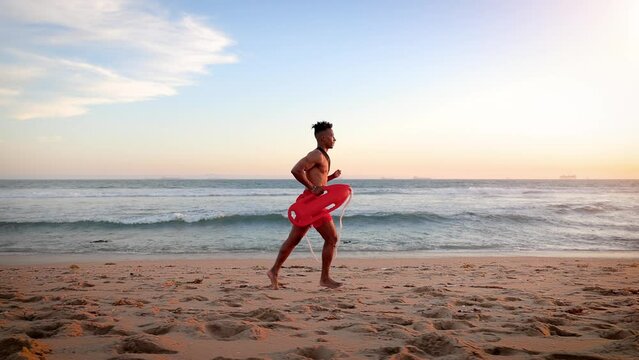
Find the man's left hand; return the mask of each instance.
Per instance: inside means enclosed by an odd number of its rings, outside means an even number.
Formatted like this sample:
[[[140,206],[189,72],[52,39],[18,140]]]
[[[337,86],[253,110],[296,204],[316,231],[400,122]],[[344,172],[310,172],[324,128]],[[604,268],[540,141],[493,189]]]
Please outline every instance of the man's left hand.
[[[338,178],[341,174],[341,170],[337,170],[330,176],[333,180],[334,179]]]

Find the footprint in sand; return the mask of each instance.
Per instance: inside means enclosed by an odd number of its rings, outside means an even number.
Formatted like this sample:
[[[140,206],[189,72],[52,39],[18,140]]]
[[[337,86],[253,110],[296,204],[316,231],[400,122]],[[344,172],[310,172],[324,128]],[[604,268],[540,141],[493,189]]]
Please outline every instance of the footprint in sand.
[[[539,352],[532,351],[524,349],[518,349],[502,346],[498,346],[494,347],[490,347],[483,350],[490,355],[505,356],[516,356],[518,357],[530,355],[538,355]]]
[[[380,359],[399,360],[418,360],[426,358],[427,354],[421,350],[411,345],[400,347],[399,346],[393,347],[391,346],[387,347],[383,347],[379,349],[370,351],[366,351],[366,353],[370,353],[374,356],[377,355]]]
[[[572,337],[580,337],[580,334],[565,330],[553,325],[541,322],[535,322],[529,325],[513,324],[503,324],[502,326],[506,328],[511,328],[515,331],[519,333],[525,334],[529,336],[549,336]]]
[[[201,295],[197,295],[193,296],[189,296],[182,299],[180,301],[184,302],[199,301],[206,301],[210,300],[206,297]]]
[[[477,327],[471,323],[467,321],[459,320],[461,321],[445,320],[433,321],[433,327],[438,330],[458,330],[472,328]]]
[[[406,318],[398,316],[387,316],[379,318],[380,322],[385,323],[399,325],[406,326],[411,325],[414,323],[413,319]]]
[[[16,298],[16,297],[21,295],[20,293],[16,292],[2,292],[4,293],[0,293],[0,299],[5,300],[10,300]]]
[[[444,318],[448,318],[448,319],[452,318],[452,311],[449,309],[445,307],[434,307],[432,308],[419,310],[418,313],[427,318],[437,318],[435,319]]]
[[[130,306],[143,307],[144,305],[149,303],[149,301],[142,299],[123,298],[111,304],[114,306],[123,306],[125,305]]]
[[[32,328],[26,331],[26,335],[27,335],[31,338],[36,339],[49,338],[55,336],[63,325],[63,323],[58,322],[50,323],[32,327]]]
[[[231,316],[248,318],[248,320],[254,319],[255,320],[270,322],[292,321],[291,317],[278,310],[273,309],[269,308],[258,308],[258,309],[245,313],[236,313]]]
[[[69,299],[65,301],[64,300],[64,305],[79,306],[84,306],[89,304],[89,301],[83,298],[76,298],[72,299]]]
[[[639,333],[621,340],[614,341],[600,347],[592,350],[594,353],[601,354],[605,358],[609,358],[611,353],[622,354],[630,356],[630,358],[635,358],[638,351],[639,337]]]
[[[226,306],[238,308],[243,306],[244,302],[244,299],[236,296],[230,296],[228,295],[218,301]]]
[[[471,358],[478,355],[477,351],[469,346],[461,343],[454,338],[444,335],[433,333],[427,333],[407,341],[407,345],[415,346],[416,348],[429,355],[434,357],[453,356],[456,358]]]
[[[445,297],[444,290],[434,288],[430,286],[424,286],[420,287],[412,288],[412,291],[417,294],[421,296],[441,297]]]
[[[570,321],[570,320],[566,314],[557,314],[556,316],[550,317],[536,316],[531,320],[527,320],[530,321],[537,321],[553,325],[567,325]]]
[[[355,309],[356,307],[356,305],[354,303],[340,302],[336,304],[339,309]]]
[[[265,339],[268,335],[268,330],[256,325],[250,323],[221,320],[208,324],[206,327],[209,333],[219,340],[238,340],[242,339],[261,340]]]
[[[159,337],[145,334],[140,334],[127,337],[121,341],[117,349],[118,353],[131,353],[154,354],[175,354],[179,352],[175,350],[168,345],[164,344]]]
[[[110,323],[89,322],[91,323],[85,323],[84,325],[84,329],[90,332],[94,335],[104,335],[108,334],[114,329],[115,325],[111,323]]]
[[[351,323],[347,324],[339,325],[333,327],[333,330],[342,330],[344,329],[350,332],[356,333],[371,334],[376,334],[379,330],[371,324],[364,323]]]
[[[598,294],[606,296],[622,296],[639,295],[639,288],[633,288],[611,289],[607,289],[597,286],[592,287],[587,287],[583,288],[583,291],[592,292],[598,293]]]
[[[36,312],[31,309],[27,308],[19,308],[15,310],[9,311],[4,313],[6,319],[13,320],[33,321],[46,319],[52,317],[50,316],[54,313],[45,311],[43,312]]]
[[[391,324],[386,328],[380,329],[379,334],[382,335],[388,339],[393,340],[400,339],[405,340],[412,339],[420,333],[409,328],[399,325],[395,325]]]
[[[78,321],[72,321],[63,325],[61,329],[59,331],[57,335],[63,337],[76,337],[83,336],[84,334],[83,328],[82,324]]]
[[[155,324],[157,323],[139,325],[141,326],[140,327],[145,328],[147,328],[142,330],[147,334],[156,335],[163,335],[168,333],[175,327],[175,323],[173,322],[165,322],[167,323],[163,323]]]
[[[185,334],[192,338],[207,338],[205,326],[199,321],[194,318],[190,318],[183,322],[168,321],[140,325],[145,333],[153,335],[163,335],[174,332],[177,332]]]
[[[601,338],[603,338],[613,340],[620,340],[628,338],[637,335],[637,333],[632,330],[625,329],[613,328],[614,329],[605,330],[601,330],[597,332]]]
[[[306,347],[294,349],[287,352],[283,354],[273,354],[275,358],[281,358],[279,357],[294,359],[328,360],[339,358],[346,358],[347,354],[339,350],[329,348],[320,344],[319,346]]]
[[[45,359],[47,354],[51,352],[51,350],[47,345],[36,340],[31,340],[24,336],[20,335],[18,335],[5,338],[0,340],[0,359]]]
[[[37,296],[24,296],[20,295],[12,299],[16,301],[24,303],[29,303],[42,302],[46,300],[47,299],[43,296],[35,295]]]

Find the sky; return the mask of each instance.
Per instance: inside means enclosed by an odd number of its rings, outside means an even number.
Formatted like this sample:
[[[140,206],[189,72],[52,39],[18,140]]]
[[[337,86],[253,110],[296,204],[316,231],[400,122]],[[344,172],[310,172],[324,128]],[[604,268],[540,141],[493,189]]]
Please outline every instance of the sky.
[[[333,169],[340,169],[344,178],[556,179],[563,174],[592,179],[639,178],[639,1],[298,1],[66,0],[62,1],[0,0],[0,179],[183,178],[289,178],[292,166],[316,146],[311,127],[317,121],[331,121],[337,141],[331,153]]]

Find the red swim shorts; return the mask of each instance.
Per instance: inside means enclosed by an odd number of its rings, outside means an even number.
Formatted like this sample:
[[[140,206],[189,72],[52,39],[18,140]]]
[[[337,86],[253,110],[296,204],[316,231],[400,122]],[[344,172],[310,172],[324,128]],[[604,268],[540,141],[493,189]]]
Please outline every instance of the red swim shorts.
[[[329,212],[325,212],[319,219],[312,223],[312,226],[317,229],[319,227],[323,225],[328,222],[333,221],[332,217]],[[299,195],[296,201],[306,198],[310,196],[316,196],[310,190],[306,190],[300,195]]]

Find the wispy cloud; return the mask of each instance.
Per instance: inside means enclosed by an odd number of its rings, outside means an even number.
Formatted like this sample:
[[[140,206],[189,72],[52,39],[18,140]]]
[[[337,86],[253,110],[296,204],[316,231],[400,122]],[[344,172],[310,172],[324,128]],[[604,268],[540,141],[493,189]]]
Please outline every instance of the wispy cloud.
[[[5,0],[0,2],[0,31],[17,35],[5,40],[2,49],[3,59],[0,63],[0,106],[7,107],[12,117],[23,120],[38,118],[71,117],[86,113],[91,105],[133,102],[177,94],[177,87],[191,84],[197,75],[205,74],[210,65],[236,62],[236,57],[223,51],[233,43],[227,36],[207,25],[203,19],[190,15],[173,16],[155,3],[144,1],[114,0],[93,1],[73,0],[57,1]]]

